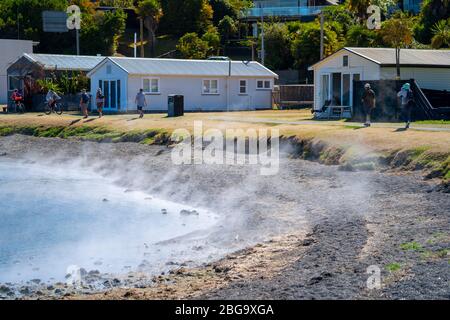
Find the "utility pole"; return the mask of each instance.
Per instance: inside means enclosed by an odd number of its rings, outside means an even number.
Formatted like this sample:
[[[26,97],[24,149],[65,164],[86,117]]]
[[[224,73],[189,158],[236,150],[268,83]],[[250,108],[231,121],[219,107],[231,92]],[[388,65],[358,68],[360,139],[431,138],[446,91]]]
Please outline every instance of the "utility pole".
[[[141,17],[139,17],[140,25],[140,55],[143,59],[144,57],[144,47],[143,30],[143,18]]]
[[[137,56],[137,33],[134,33],[134,58],[138,57]]]
[[[76,28],[76,45],[77,55],[80,55],[80,49],[79,34],[79,30],[80,29]]]
[[[265,43],[264,24],[264,17],[263,10],[263,6],[261,3],[260,7],[261,15],[261,53],[261,61],[262,65],[265,65]]]
[[[321,61],[324,57],[324,15],[322,10],[320,13],[320,59]]]
[[[229,111],[229,91],[231,75],[232,62],[231,58],[228,58],[228,70],[227,87],[227,94],[226,98],[227,102],[227,111]]]

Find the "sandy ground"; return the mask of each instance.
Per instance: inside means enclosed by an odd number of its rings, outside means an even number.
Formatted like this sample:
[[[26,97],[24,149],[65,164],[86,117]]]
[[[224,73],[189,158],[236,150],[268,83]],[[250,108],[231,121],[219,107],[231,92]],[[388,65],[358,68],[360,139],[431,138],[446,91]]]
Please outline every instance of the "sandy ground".
[[[172,166],[170,159],[170,149],[162,146],[147,146],[134,143],[101,144],[71,140],[34,138],[16,135],[0,138],[0,153],[2,160],[35,161],[51,164],[85,166],[116,178],[117,183],[132,189],[138,189],[174,201],[207,208],[223,215],[223,223],[208,236],[208,243],[217,244],[217,254],[213,260],[194,266],[177,263],[170,272],[152,277],[152,285],[144,285],[130,281],[100,294],[88,291],[79,292],[63,285],[56,294],[54,287],[38,292],[28,288],[26,298],[105,299],[171,299],[175,298],[242,299],[450,299],[450,195],[433,191],[435,181],[423,181],[419,175],[369,171],[349,172],[339,171],[337,166],[327,166],[291,158],[286,155],[282,158],[279,174],[272,176],[260,176],[258,168],[246,166],[199,165]],[[367,289],[368,269],[372,265],[381,271],[381,288],[371,290]],[[2,288],[0,295],[12,298],[4,293],[7,289]]]

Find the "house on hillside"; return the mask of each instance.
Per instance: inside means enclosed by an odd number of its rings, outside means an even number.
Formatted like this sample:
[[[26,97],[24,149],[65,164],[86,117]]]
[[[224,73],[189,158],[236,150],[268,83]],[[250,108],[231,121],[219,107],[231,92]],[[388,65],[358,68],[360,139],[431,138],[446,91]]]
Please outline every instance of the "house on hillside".
[[[40,79],[50,78],[61,75],[64,72],[69,72],[74,71],[86,73],[92,69],[104,59],[104,57],[98,56],[57,55],[49,54],[41,54],[25,53],[7,68],[8,87],[8,97],[14,88],[23,89],[26,103],[26,105],[30,105],[32,97],[36,92],[35,82]]]
[[[352,108],[359,99],[355,98],[356,90],[360,90],[362,81],[385,80],[393,80],[396,76],[395,49],[389,48],[356,48],[346,47],[308,68],[314,71],[314,110],[319,111],[328,106],[341,106],[350,113]],[[436,50],[402,49],[400,54],[401,76],[402,80],[414,79],[419,89],[438,91],[450,91],[450,50]],[[393,96],[396,88],[384,87],[382,91],[391,90]]]
[[[91,81],[91,92],[95,92],[97,88],[101,88],[106,98],[104,111],[115,112],[127,112],[136,110],[135,99],[137,93],[142,87],[147,97],[148,106],[144,111],[151,112],[168,112],[168,95],[175,94],[184,96],[185,111],[215,111],[238,110],[271,109],[272,105],[272,91],[277,75],[257,62],[206,60],[159,59],[141,58],[107,57],[87,74]]]

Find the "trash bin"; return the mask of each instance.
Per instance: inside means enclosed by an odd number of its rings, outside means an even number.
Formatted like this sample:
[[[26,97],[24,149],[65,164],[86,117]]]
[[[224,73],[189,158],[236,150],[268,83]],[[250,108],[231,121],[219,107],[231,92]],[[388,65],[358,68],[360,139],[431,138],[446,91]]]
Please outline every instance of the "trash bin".
[[[182,95],[169,95],[168,98],[168,117],[174,117],[183,116],[184,114],[184,96]]]

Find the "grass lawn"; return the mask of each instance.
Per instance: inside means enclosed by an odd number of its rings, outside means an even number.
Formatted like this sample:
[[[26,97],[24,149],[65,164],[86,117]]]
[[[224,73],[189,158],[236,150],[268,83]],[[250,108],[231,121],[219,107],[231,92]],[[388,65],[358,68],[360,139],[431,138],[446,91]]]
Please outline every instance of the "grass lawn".
[[[275,128],[279,130],[281,136],[293,138],[314,143],[323,143],[331,148],[343,150],[342,159],[367,158],[392,155],[400,151],[406,152],[409,162],[416,163],[422,167],[433,166],[444,166],[443,172],[445,177],[450,166],[450,124],[446,122],[432,122],[414,123],[414,126],[444,128],[440,131],[398,130],[403,124],[378,124],[374,127],[368,128],[361,128],[360,124],[338,121],[312,121],[310,110],[294,110],[284,111],[268,110],[266,111],[222,112],[206,113],[186,113],[184,117],[174,118],[167,118],[165,114],[146,114],[144,118],[140,120],[135,114],[117,115],[109,115],[99,119],[93,116],[86,120],[75,114],[52,115],[48,116],[41,113],[28,113],[23,115],[9,114],[0,114],[0,135],[7,135],[15,132],[41,136],[56,136],[65,138],[71,136],[79,136],[88,140],[95,140],[102,141],[105,136],[113,141],[134,141],[148,143],[158,142],[158,136],[163,135],[168,138],[174,129],[184,128],[192,132],[194,121],[202,121],[204,130],[211,128],[219,129],[223,131],[227,129],[245,129]],[[300,122],[300,124],[292,124],[287,122]],[[280,124],[269,121],[282,121]]]

